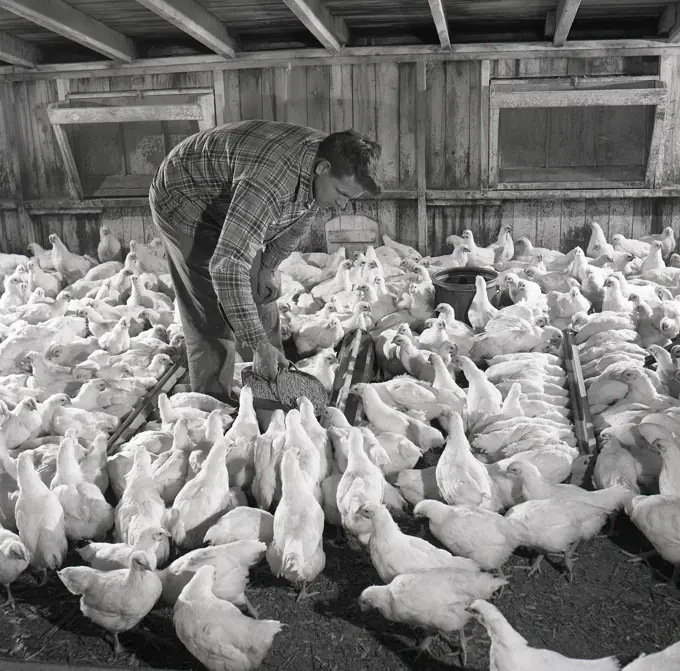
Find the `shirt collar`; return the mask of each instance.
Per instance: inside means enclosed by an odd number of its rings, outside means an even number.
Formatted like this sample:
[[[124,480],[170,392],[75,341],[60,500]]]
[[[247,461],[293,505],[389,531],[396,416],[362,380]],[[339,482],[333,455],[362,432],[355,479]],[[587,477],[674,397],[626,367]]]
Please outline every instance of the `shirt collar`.
[[[302,206],[307,209],[319,208],[313,196],[313,183],[315,160],[320,140],[312,140],[303,151],[301,165],[299,183],[295,203]]]

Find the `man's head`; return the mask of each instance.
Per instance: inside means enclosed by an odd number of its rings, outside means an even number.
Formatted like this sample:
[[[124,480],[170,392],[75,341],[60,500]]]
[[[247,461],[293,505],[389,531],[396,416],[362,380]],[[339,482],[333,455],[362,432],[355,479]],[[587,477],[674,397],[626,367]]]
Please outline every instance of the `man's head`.
[[[382,189],[378,182],[376,172],[381,153],[381,147],[378,143],[361,136],[354,129],[330,134],[322,140],[318,148],[314,170],[313,191],[314,197],[320,207],[337,207],[344,208],[349,200],[358,197],[365,192],[378,197]]]

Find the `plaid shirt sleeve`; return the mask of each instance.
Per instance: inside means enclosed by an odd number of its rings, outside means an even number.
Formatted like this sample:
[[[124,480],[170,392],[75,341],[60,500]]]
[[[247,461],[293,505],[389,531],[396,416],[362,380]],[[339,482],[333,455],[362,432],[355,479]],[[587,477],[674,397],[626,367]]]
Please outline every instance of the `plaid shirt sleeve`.
[[[255,349],[260,341],[267,341],[267,337],[260,320],[252,292],[250,273],[254,258],[262,247],[266,231],[279,217],[277,201],[270,190],[252,180],[243,180],[235,188],[222,231],[210,263],[210,271],[217,296],[236,338],[245,345]]]
[[[302,237],[313,220],[314,216],[314,212],[308,212],[301,216],[277,238],[271,242],[267,244],[262,256],[262,266],[270,270],[276,270],[281,262],[289,256],[297,247]]]

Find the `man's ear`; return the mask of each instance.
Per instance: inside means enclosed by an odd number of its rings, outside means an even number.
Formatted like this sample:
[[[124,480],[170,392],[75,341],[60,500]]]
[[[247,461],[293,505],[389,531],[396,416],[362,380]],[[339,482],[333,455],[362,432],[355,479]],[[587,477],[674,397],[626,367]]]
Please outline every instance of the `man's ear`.
[[[330,172],[331,165],[329,161],[325,159],[320,159],[316,164],[314,170],[315,174],[325,174]]]

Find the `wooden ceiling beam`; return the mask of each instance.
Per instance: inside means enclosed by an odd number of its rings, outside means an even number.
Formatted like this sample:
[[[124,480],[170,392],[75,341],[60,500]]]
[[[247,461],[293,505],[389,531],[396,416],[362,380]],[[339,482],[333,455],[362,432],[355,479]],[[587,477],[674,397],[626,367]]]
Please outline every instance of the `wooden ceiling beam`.
[[[473,61],[486,59],[597,58],[650,56],[680,56],[680,44],[658,39],[628,39],[624,40],[596,40],[570,41],[563,47],[557,48],[546,42],[452,44],[451,51],[443,51],[439,45],[421,45],[346,47],[338,54],[331,54],[326,50],[318,48],[240,52],[231,60],[215,54],[139,59],[131,63],[113,64],[107,61],[97,61],[73,63],[42,63],[32,69],[16,66],[0,67],[0,77],[15,81],[25,81],[39,79],[69,78],[74,79],[98,76],[123,76],[186,72],[202,72],[208,70],[234,70],[273,67],[289,62],[293,65],[343,65],[388,62],[413,62],[424,59],[435,61]]]
[[[40,53],[39,49],[27,42],[4,32],[0,32],[0,60],[16,65],[30,67],[37,65],[40,57]]]
[[[232,59],[238,49],[236,41],[229,34],[225,26],[216,16],[206,9],[196,0],[135,0],[140,4],[157,14],[218,54]]]
[[[349,42],[349,30],[343,18],[333,16],[322,0],[282,0],[289,8],[326,49],[337,52]]]
[[[553,44],[556,48],[564,46],[580,5],[582,0],[560,0],[556,12],[556,17],[555,30],[553,38]]]
[[[0,0],[0,8],[5,9],[45,28],[62,35],[110,58],[130,62],[136,58],[136,50],[134,44],[130,39],[62,0]]]
[[[552,10],[547,13],[545,23],[544,32],[546,39],[551,40],[553,39],[555,33],[556,21],[556,10]]]
[[[659,34],[668,36],[668,41],[672,43],[676,43],[680,42],[680,3],[670,3],[666,8],[659,20],[658,31]]]
[[[442,0],[428,0],[429,2],[431,12],[439,38],[441,47],[445,49],[450,49],[451,47],[450,37],[448,29],[448,25],[444,9]]]

